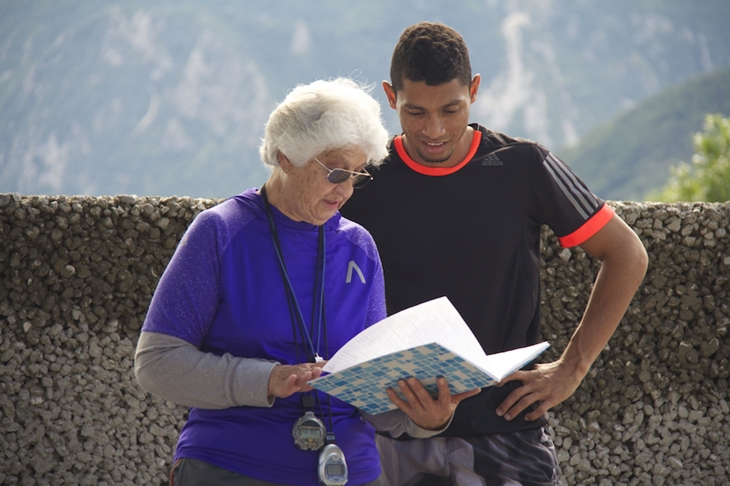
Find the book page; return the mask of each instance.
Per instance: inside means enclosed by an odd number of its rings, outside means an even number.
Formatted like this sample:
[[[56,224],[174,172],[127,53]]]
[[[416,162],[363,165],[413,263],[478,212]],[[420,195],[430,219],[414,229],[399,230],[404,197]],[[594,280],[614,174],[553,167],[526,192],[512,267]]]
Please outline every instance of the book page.
[[[514,371],[521,368],[533,360],[549,347],[547,341],[530,346],[511,350],[486,356],[480,361],[472,363],[487,371],[499,382]]]
[[[478,341],[456,309],[446,297],[441,297],[401,311],[373,325],[356,336],[343,346],[328,362],[323,368],[324,372],[334,373],[358,364],[390,353],[436,342],[477,365],[487,357]]]
[[[487,356],[468,326],[447,298],[442,297],[402,311],[379,322],[357,335],[342,347],[323,367],[324,375],[308,383],[312,386],[371,414],[377,414],[396,408],[387,395],[386,390],[397,386],[397,381],[410,376],[416,377],[433,394],[436,390],[436,376],[446,376],[452,393],[490,386],[531,361],[549,346],[547,342]]]

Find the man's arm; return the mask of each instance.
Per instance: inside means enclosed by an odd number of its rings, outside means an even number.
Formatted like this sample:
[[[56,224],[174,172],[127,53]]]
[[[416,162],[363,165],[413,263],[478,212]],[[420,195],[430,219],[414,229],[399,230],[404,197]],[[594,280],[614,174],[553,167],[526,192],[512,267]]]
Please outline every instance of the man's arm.
[[[521,381],[523,385],[512,392],[497,409],[497,414],[510,421],[531,404],[540,403],[537,408],[525,416],[526,421],[538,419],[551,408],[569,398],[576,390],[592,364],[613,334],[646,273],[648,261],[646,250],[637,235],[615,214],[612,219],[593,236],[579,246],[602,263],[582,319],[561,357],[555,362],[537,365],[536,369],[528,371],[518,371],[503,380],[501,384],[515,380]]]

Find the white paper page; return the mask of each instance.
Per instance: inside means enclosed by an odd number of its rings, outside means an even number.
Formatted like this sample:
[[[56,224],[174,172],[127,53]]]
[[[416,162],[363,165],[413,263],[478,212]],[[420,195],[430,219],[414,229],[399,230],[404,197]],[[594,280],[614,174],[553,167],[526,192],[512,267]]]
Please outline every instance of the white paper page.
[[[436,342],[481,367],[480,363],[486,356],[478,341],[460,315],[446,297],[441,297],[404,310],[377,323],[357,335],[337,352],[322,369],[326,372],[334,373],[371,359],[413,347]]]
[[[543,342],[531,346],[485,356],[478,362],[472,363],[485,370],[488,370],[498,382],[507,376],[514,370],[520,368],[531,361],[550,346],[547,342]]]

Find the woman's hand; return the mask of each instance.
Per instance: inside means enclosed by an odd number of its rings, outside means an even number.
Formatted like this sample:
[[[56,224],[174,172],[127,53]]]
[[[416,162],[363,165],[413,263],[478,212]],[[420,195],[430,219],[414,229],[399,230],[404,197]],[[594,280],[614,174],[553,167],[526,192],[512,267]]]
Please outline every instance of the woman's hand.
[[[285,398],[296,392],[304,392],[312,390],[312,387],[307,384],[308,381],[318,378],[326,361],[322,361],[315,363],[304,363],[296,365],[276,365],[272,370],[269,378],[268,395],[279,398]]]
[[[481,390],[477,389],[454,395],[451,395],[446,379],[438,377],[438,398],[434,398],[422,384],[416,378],[409,378],[405,380],[400,380],[398,384],[401,392],[406,400],[401,399],[392,388],[387,390],[388,395],[392,402],[407,415],[415,424],[424,429],[431,430],[438,430],[442,428],[448,423],[461,400],[478,394]]]

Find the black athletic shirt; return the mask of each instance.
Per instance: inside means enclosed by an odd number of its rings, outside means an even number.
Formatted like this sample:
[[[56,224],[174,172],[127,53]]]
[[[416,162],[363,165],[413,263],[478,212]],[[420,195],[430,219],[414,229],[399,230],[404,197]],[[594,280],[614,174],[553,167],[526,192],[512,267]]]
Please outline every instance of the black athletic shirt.
[[[612,218],[613,210],[589,191],[585,184],[560,160],[539,144],[506,136],[474,124],[474,139],[467,157],[457,166],[446,169],[420,166],[406,154],[400,136],[390,141],[390,157],[373,174],[374,179],[365,187],[357,190],[341,210],[344,216],[361,224],[370,231],[376,242],[384,269],[388,314],[446,295],[458,310],[488,355],[536,343],[539,338],[540,312],[539,266],[541,225],[546,224],[552,228],[563,246],[575,246],[590,238]],[[461,402],[451,425],[442,436],[461,436],[483,435],[536,428],[545,425],[546,418],[531,422],[523,421],[524,413],[510,422],[496,415],[495,409],[519,383],[510,382],[501,388],[489,387],[476,396]]]

